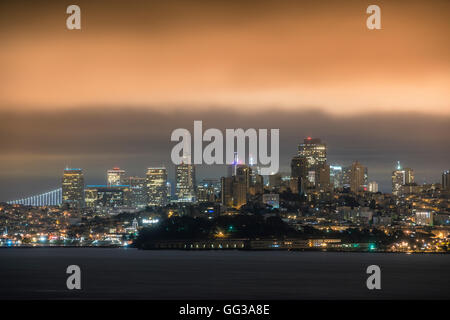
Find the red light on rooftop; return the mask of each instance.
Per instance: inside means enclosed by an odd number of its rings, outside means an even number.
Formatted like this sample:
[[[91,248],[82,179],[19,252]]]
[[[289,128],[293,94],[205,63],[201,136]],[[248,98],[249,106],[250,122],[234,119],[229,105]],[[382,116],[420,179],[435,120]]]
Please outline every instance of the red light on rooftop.
[[[311,140],[312,138],[308,136],[307,139],[307,140]]]
[[[118,167],[114,167],[113,170],[120,170],[120,168]]]

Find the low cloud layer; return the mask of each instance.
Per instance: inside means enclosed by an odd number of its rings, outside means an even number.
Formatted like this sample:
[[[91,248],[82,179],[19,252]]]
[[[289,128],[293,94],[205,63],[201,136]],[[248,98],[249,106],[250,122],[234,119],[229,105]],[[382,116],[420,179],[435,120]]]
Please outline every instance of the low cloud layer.
[[[175,143],[170,141],[170,133],[177,128],[187,128],[192,132],[194,120],[203,120],[203,128],[257,128],[280,128],[280,164],[282,172],[289,172],[289,160],[296,152],[298,144],[307,136],[318,137],[328,144],[328,163],[348,165],[356,159],[369,167],[369,180],[378,182],[383,191],[390,191],[390,175],[397,160],[414,169],[418,183],[439,181],[442,170],[448,169],[450,154],[448,143],[450,117],[438,117],[421,114],[389,113],[372,114],[348,117],[337,117],[317,111],[288,112],[275,109],[258,113],[229,111],[225,108],[212,107],[203,111],[165,112],[146,111],[142,108],[134,109],[125,108],[112,110],[97,107],[88,109],[42,112],[1,112],[0,141],[0,202],[48,190],[59,185],[63,168],[67,166],[80,167],[84,169],[87,183],[104,183],[107,168],[118,166],[124,168],[131,175],[144,175],[146,167],[164,165],[169,168],[169,179],[173,179],[173,166],[170,160],[170,151]],[[219,176],[224,173],[223,168],[216,166],[198,168],[198,178]]]

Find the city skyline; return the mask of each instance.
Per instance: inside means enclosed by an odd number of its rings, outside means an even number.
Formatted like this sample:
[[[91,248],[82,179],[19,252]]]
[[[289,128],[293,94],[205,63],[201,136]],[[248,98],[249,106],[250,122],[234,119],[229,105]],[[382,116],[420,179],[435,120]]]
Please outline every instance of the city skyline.
[[[196,189],[204,180],[213,179],[220,181],[221,178],[229,176],[229,165],[208,165],[213,168],[222,167],[214,176],[198,176],[196,172],[207,165],[176,165],[172,164],[167,166],[163,164],[158,167],[147,167],[144,174],[136,172],[136,168],[132,169],[130,174],[129,169],[115,166],[105,170],[105,176],[102,181],[86,182],[84,177],[89,170],[81,168],[70,168],[66,166],[63,170],[65,178],[68,173],[70,181],[75,173],[81,172],[80,188],[87,190],[93,187],[105,187],[103,188],[133,186],[133,179],[142,180],[145,185],[149,183],[149,175],[155,174],[159,175],[163,172],[162,188],[159,192],[166,193],[168,198],[175,195],[175,199],[180,197],[185,199],[183,188],[187,188],[189,195],[185,200],[189,202],[196,198]],[[397,160],[391,171],[390,190],[385,185],[383,189],[379,188],[380,183],[367,174],[370,168],[356,160],[346,164],[327,161],[327,143],[319,138],[307,136],[298,145],[298,155],[294,154],[292,161],[301,155],[305,162],[299,162],[299,166],[303,166],[307,176],[307,170],[317,170],[316,166],[324,166],[328,168],[327,183],[332,189],[337,186],[330,171],[334,168],[339,168],[352,174],[354,167],[361,167],[364,172],[365,177],[359,182],[348,180],[348,186],[352,192],[357,193],[359,189],[364,187],[365,191],[373,192],[371,185],[376,185],[376,192],[398,194],[401,186],[415,183],[419,185],[427,183],[441,183],[443,176],[448,170],[444,169],[439,173],[441,180],[422,182],[415,180],[414,169],[405,167]],[[275,175],[287,176],[291,179],[300,177],[291,162],[289,170],[279,171]],[[0,202],[11,201],[29,197],[33,195],[27,195],[13,199],[0,200]],[[166,183],[175,186],[174,191],[169,187],[169,193],[161,190],[167,188]],[[265,184],[270,185],[270,176],[265,176]],[[246,163],[240,160],[239,165],[252,166],[252,163]],[[164,204],[166,200],[158,200],[154,203]],[[169,179],[169,171],[172,171],[173,179]],[[312,145],[313,151],[308,151],[308,145]],[[179,181],[187,186],[181,188]],[[63,177],[63,189],[66,181]],[[187,176],[182,173],[185,169]],[[300,191],[305,187],[299,187]],[[63,203],[64,201],[64,190],[63,192]],[[185,167],[182,171],[177,171]],[[149,194],[150,198],[154,197]]]
[[[445,1],[379,1],[382,12],[382,30],[367,30],[366,23],[366,3],[324,1],[318,4],[284,2],[267,0],[256,3],[244,1],[238,5],[194,0],[189,6],[180,1],[158,2],[135,0],[129,2],[111,1],[107,8],[99,2],[80,1],[82,30],[66,30],[66,4],[55,2],[24,2],[20,0],[0,5],[0,34],[3,40],[0,55],[1,80],[0,97],[0,201],[54,187],[61,169],[67,166],[89,168],[85,179],[92,184],[102,183],[105,170],[118,166],[129,169],[132,175],[140,175],[148,166],[168,166],[169,180],[174,181],[174,169],[170,164],[170,133],[177,128],[190,128],[193,120],[202,120],[208,128],[280,128],[280,171],[288,172],[291,157],[300,140],[307,136],[321,137],[329,146],[329,163],[347,165],[357,160],[369,168],[370,180],[378,181],[381,192],[390,190],[392,165],[398,160],[415,169],[417,183],[440,181],[440,172],[448,169],[450,127],[448,38],[446,32],[449,28],[449,3]],[[222,174],[220,167],[198,167],[198,179]]]

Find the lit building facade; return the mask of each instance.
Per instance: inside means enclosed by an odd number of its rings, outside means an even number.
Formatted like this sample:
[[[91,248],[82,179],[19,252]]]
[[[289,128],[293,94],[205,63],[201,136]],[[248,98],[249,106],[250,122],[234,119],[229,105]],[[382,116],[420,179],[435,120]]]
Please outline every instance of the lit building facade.
[[[321,139],[308,137],[304,139],[304,142],[299,145],[298,150],[298,156],[306,159],[308,168],[314,168],[316,165],[323,164],[327,161],[327,149],[326,144],[321,142]]]
[[[147,199],[146,178],[142,177],[128,177],[124,179],[125,184],[129,186],[130,192],[129,199],[131,207],[142,208],[146,206],[148,202]]]
[[[367,168],[357,161],[356,161],[352,164],[351,168],[350,177],[350,190],[354,193],[358,193],[366,191],[367,189],[368,172]]]
[[[447,170],[442,173],[442,189],[446,191],[450,191],[450,171],[448,170]]]
[[[330,182],[333,188],[336,189],[342,189],[344,184],[343,181],[343,170],[342,166],[334,165],[330,165]]]
[[[273,208],[279,208],[279,194],[264,194],[262,197],[262,202],[267,205],[269,205]]]
[[[319,190],[329,189],[330,185],[330,175],[329,166],[327,163],[327,146],[320,139],[308,137],[298,146],[298,155],[291,160],[291,177],[298,182],[298,189],[301,194],[308,193],[308,189],[312,192]]]
[[[415,221],[417,225],[426,226],[433,226],[433,212],[431,211],[417,211],[415,214]]]
[[[82,208],[84,205],[84,177],[82,169],[76,168],[66,168],[64,171],[62,181],[62,203],[67,205],[72,208]]]
[[[125,170],[123,170],[117,167],[114,168],[107,171],[107,185],[109,186],[113,186],[124,185]]]
[[[392,191],[393,195],[398,196],[402,195],[402,186],[408,185],[412,185],[414,182],[414,171],[410,168],[403,168],[398,160],[396,170],[393,171],[392,176]]]
[[[145,185],[146,183],[147,199],[147,205],[152,206],[165,206],[167,203],[167,173],[166,168],[162,167],[155,167],[151,168],[148,168],[146,174],[146,180]]]
[[[95,208],[113,208],[128,207],[130,204],[130,190],[129,186],[125,185],[114,186],[100,185],[88,185],[85,190],[85,201],[86,207]]]
[[[176,166],[176,194],[178,202],[196,202],[196,193],[195,186],[196,188],[195,170],[195,166],[192,164],[184,164],[184,163]]]
[[[373,193],[377,193],[379,189],[378,183],[374,181],[370,182],[369,181],[368,187],[368,191]]]

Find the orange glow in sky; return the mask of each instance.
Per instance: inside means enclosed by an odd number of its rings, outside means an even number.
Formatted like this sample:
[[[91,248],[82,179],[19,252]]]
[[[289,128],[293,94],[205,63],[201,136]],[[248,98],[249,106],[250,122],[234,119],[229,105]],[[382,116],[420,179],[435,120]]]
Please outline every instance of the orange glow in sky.
[[[331,1],[313,5],[275,2],[245,3],[241,7],[227,2],[214,3],[195,1],[190,5],[183,1],[146,4],[142,1],[113,2],[107,7],[81,1],[82,31],[70,31],[65,28],[65,3],[33,8],[25,13],[22,7],[12,5],[1,10],[0,91],[0,110],[37,109],[88,108],[95,106],[152,108],[165,110],[225,106],[239,110],[255,111],[269,108],[296,109],[319,109],[335,114],[351,114],[365,112],[414,111],[449,115],[450,61],[448,33],[450,29],[450,6],[448,1],[423,2],[381,1],[382,30],[368,30],[365,26],[367,3],[354,1],[341,5]]]

